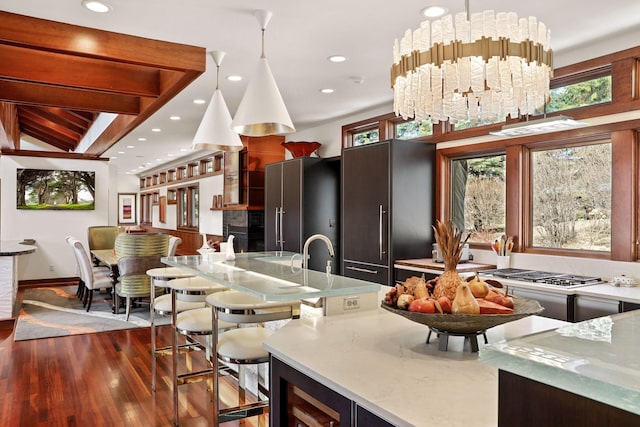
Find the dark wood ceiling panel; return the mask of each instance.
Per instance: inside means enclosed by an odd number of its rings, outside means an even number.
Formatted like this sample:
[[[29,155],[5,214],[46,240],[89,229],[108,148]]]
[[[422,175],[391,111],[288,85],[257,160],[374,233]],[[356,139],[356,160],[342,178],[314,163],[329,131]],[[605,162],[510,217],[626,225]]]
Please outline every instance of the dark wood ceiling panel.
[[[0,102],[0,114],[0,151],[20,155],[19,136],[21,132],[59,149],[67,151],[74,150],[100,112],[117,113],[117,117],[87,149],[81,158],[98,157],[148,118],[205,71],[206,52],[204,48],[148,39],[45,20],[0,11]]]

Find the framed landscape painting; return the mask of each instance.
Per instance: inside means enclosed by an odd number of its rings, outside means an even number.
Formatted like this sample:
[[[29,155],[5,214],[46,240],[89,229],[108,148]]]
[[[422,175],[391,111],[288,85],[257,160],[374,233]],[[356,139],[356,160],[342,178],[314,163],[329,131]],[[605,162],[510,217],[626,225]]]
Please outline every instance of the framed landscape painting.
[[[127,194],[129,193],[118,193],[118,224],[136,224],[136,193]]]
[[[95,210],[95,172],[89,171],[54,170],[32,169],[17,169],[16,174],[17,191],[16,204],[17,209],[26,210]]]

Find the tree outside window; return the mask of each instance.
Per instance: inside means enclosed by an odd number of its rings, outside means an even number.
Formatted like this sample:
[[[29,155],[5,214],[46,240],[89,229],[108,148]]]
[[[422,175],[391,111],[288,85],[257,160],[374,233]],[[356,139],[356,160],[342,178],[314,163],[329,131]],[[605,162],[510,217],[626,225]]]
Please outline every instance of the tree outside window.
[[[537,151],[533,152],[531,160],[532,172],[532,216],[533,246],[538,247],[602,251],[611,251],[611,143],[602,143],[591,145]]]
[[[451,211],[454,224],[472,234],[468,242],[485,243],[492,242],[505,233],[505,174],[506,156],[501,154],[472,158],[460,159],[452,161],[452,170],[451,174],[452,186],[452,202]]]

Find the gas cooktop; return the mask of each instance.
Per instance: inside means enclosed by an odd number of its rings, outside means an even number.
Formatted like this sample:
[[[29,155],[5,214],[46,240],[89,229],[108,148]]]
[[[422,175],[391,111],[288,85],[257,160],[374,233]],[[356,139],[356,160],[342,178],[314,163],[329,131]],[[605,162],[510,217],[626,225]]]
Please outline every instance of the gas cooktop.
[[[503,269],[487,270],[482,272],[493,276],[507,279],[524,281],[552,285],[570,288],[603,283],[603,281],[600,277],[590,276],[584,276],[569,274],[512,268],[507,268]]]

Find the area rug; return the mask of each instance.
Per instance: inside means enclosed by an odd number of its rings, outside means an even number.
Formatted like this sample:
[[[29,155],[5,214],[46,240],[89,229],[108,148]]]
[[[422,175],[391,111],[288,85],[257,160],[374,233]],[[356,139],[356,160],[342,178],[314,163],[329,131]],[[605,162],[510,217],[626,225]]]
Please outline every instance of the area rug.
[[[30,288],[25,290],[21,308],[14,333],[15,341],[83,334],[143,327],[150,327],[150,319],[148,306],[132,308],[128,322],[122,308],[120,314],[113,314],[111,308],[112,298],[110,294],[94,291],[91,309],[88,313],[81,302],[76,296],[76,286],[63,286],[61,287],[48,287]],[[156,318],[156,325],[169,323],[169,317]]]

